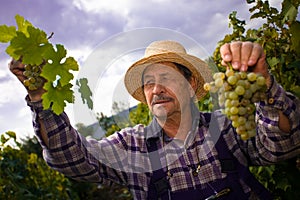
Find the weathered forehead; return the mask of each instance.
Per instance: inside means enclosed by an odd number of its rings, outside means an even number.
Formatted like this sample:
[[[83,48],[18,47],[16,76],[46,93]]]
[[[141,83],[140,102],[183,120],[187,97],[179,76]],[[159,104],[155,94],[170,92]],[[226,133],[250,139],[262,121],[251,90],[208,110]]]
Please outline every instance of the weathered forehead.
[[[162,62],[160,63],[155,63],[146,67],[143,73],[143,77],[150,75],[152,75],[164,73],[173,73],[180,72],[178,68],[175,63],[169,62]]]

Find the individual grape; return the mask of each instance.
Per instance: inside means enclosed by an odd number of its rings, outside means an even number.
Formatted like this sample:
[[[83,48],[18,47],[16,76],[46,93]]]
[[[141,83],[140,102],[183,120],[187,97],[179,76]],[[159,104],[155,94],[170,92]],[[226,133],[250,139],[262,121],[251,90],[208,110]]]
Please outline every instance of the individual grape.
[[[229,98],[233,100],[238,99],[238,95],[235,91],[231,91],[229,94]]]
[[[254,82],[255,81],[257,77],[256,73],[252,72],[251,71],[248,75],[247,73],[247,78],[250,82]]]
[[[266,80],[263,76],[259,76],[258,78],[257,76],[257,82],[256,80],[257,84],[257,85],[262,86],[264,86],[266,84]]]
[[[240,125],[236,128],[236,132],[241,135],[242,134],[247,134],[247,131],[244,125]]]
[[[259,88],[257,84],[256,83],[252,83],[254,84],[251,84],[249,90],[250,88],[250,91],[254,94],[258,89]]]
[[[209,83],[205,83],[203,87],[204,87],[204,90],[209,91],[211,90],[211,84]],[[25,74],[24,73],[24,75],[25,75]]]
[[[223,80],[223,84],[222,88],[224,88],[224,91],[228,91],[232,90],[232,87],[227,83],[229,82],[224,82]]]
[[[247,90],[246,88],[244,95],[243,96],[244,99],[250,99],[251,98],[253,94],[251,90]]]
[[[28,87],[29,90],[34,90],[38,89],[34,84],[30,84]]]
[[[243,116],[247,113],[247,109],[243,106],[241,106],[238,108],[239,110],[238,114],[241,116]]]
[[[227,98],[227,100],[226,97],[226,95],[224,95],[224,97],[226,100],[225,101],[224,105],[226,109],[227,108],[231,107],[232,103],[231,105],[232,100],[231,100]]]
[[[27,79],[23,81],[23,83],[27,88],[30,84],[30,81]]]
[[[246,79],[247,77],[247,73],[245,72],[239,72],[240,78],[242,79]]]
[[[244,133],[240,135],[240,136],[242,140],[248,140],[249,139],[249,135],[248,132],[246,133]],[[254,136],[255,136],[255,135],[254,134]]]
[[[227,78],[228,77],[233,76],[235,73],[233,70],[226,70],[225,74]]]
[[[223,79],[219,78],[215,79],[215,86],[219,88],[222,87],[223,83]]]
[[[218,95],[218,103],[221,109],[223,114],[227,116],[232,122],[232,126],[235,128],[236,132],[242,140],[246,140],[251,137],[255,136],[256,132],[255,113],[255,103],[261,101],[265,99],[266,82],[265,78],[261,75],[250,72],[241,72],[233,71],[232,68],[224,73],[222,72],[215,73],[213,77],[214,81],[204,85],[204,89]]]
[[[218,72],[214,74],[213,77],[214,80],[220,79],[224,79],[225,78],[225,74],[221,72]]]
[[[247,121],[246,117],[242,116],[241,115],[238,119],[238,123],[241,125],[244,125],[246,122]]]
[[[234,106],[230,108],[230,112],[233,116],[234,115],[238,114],[239,110],[237,107]]]
[[[248,114],[250,115],[254,113],[255,109],[255,105],[254,104],[250,104],[246,106],[247,111],[247,115]]]
[[[32,73],[31,71],[27,71],[27,70],[23,72],[23,75],[27,77],[30,77]]]
[[[251,85],[251,84],[248,80],[244,80],[245,85],[244,86],[245,89],[249,89]]]
[[[245,125],[246,130],[249,130],[247,131],[254,129],[256,125],[255,122],[255,121],[250,120],[246,122]]]
[[[252,102],[248,99],[247,99],[244,98],[240,100],[241,105],[246,107],[248,105]]]
[[[245,92],[245,90],[243,86],[238,85],[235,89],[235,93],[238,95],[243,95]]]
[[[231,85],[235,85],[238,80],[237,76],[235,75],[231,76],[229,76],[227,80],[227,82]]]
[[[230,120],[235,121],[237,121],[239,117],[238,115],[231,115],[230,118]]]
[[[232,121],[232,126],[235,128],[239,127],[239,125],[238,121]]]
[[[231,106],[235,106],[238,107],[240,103],[238,99],[234,99],[236,100],[231,100]]]
[[[36,81],[35,77],[29,77],[28,79],[30,83],[35,83]]]
[[[246,85],[245,80],[238,80],[236,84],[238,86],[240,86],[245,87]]]
[[[28,72],[32,71],[32,65],[25,65],[24,69],[25,67],[25,71],[29,71]]]

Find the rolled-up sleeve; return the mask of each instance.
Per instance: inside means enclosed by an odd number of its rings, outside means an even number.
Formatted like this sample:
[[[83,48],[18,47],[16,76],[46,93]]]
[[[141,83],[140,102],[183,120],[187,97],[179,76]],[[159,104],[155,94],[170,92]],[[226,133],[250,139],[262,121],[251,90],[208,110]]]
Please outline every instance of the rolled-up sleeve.
[[[126,175],[120,170],[114,169],[104,162],[100,162],[101,158],[107,160],[105,153],[101,154],[101,148],[104,146],[98,141],[94,139],[88,139],[80,135],[71,125],[68,116],[64,113],[57,115],[50,110],[43,110],[42,102],[30,102],[28,98],[26,98],[28,106],[31,108],[33,115],[33,124],[36,135],[43,149],[43,155],[45,160],[50,167],[66,175],[67,176],[77,180],[93,182],[100,182],[111,181],[123,184],[126,182]],[[49,143],[48,147],[44,144],[40,131],[40,121],[44,125],[48,135]],[[121,155],[126,156],[124,153],[126,148],[122,147],[123,143],[121,142],[116,137],[111,139],[115,144],[122,143],[117,147],[122,150]],[[118,154],[109,154],[113,156]],[[101,141],[105,143],[105,140]]]
[[[292,94],[286,91],[274,80],[272,86],[267,93],[267,97],[266,100],[261,102],[256,105],[257,136],[255,139],[255,148],[252,148],[257,151],[252,153],[258,157],[261,162],[260,164],[271,163],[281,161],[295,156],[300,154],[300,102],[298,98]],[[279,110],[288,118],[292,130],[288,133],[283,132],[279,127]]]

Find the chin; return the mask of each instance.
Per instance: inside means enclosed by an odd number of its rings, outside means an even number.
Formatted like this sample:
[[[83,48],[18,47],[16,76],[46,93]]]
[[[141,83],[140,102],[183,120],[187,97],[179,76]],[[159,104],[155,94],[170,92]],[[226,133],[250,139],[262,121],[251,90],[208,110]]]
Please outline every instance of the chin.
[[[166,110],[164,109],[154,109],[153,112],[152,112],[155,117],[160,120],[165,120],[168,116],[168,114]]]

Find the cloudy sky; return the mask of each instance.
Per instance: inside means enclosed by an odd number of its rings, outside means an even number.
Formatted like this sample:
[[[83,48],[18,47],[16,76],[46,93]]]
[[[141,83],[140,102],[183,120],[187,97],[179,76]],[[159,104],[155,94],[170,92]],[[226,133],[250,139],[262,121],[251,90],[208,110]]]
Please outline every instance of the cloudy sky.
[[[90,55],[102,44],[109,40],[116,35],[148,27],[164,28],[178,32],[191,38],[201,45],[209,55],[213,52],[217,42],[223,38],[225,34],[231,31],[228,27],[228,16],[231,11],[237,11],[239,19],[247,20],[248,26],[257,26],[258,21],[249,22],[249,6],[246,1],[236,0],[227,1],[213,0],[147,0],[143,1],[137,0],[63,0],[1,0],[0,13],[1,13],[0,24],[15,25],[14,15],[18,14],[22,15],[36,26],[48,33],[55,32],[51,42],[63,44],[67,48],[69,55],[74,57],[82,67]],[[7,65],[10,59],[5,52],[6,45],[0,44],[0,87],[1,91],[0,100],[0,133],[10,130],[16,131],[19,136],[31,134],[33,130],[31,126],[31,114],[24,100],[26,91],[13,75],[8,70]],[[105,98],[108,87],[100,87],[104,95],[96,101],[101,100],[106,103],[97,104],[96,108],[110,116],[111,106],[111,102]],[[120,70],[106,70],[106,74],[102,76],[100,82],[118,83],[120,79]],[[70,116],[72,123],[78,122],[73,118],[73,106],[68,106],[66,111]],[[280,0],[270,0],[271,5],[280,9]],[[132,61],[124,56],[119,61],[127,62]],[[132,40],[130,44],[135,43]]]

